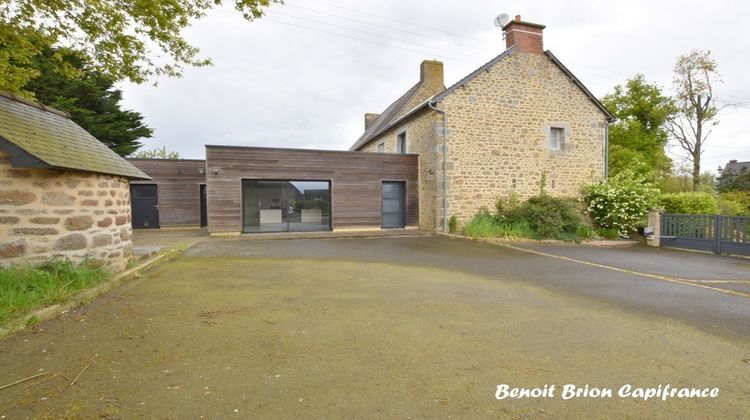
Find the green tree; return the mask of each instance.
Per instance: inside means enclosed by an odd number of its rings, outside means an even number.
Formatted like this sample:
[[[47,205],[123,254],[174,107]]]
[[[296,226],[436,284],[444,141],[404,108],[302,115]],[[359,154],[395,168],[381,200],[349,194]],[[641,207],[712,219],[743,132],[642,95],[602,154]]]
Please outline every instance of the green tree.
[[[674,70],[674,76],[673,81],[677,111],[670,119],[667,128],[670,133],[682,149],[686,151],[692,164],[692,176],[693,190],[697,191],[700,187],[701,167],[701,156],[706,142],[711,132],[710,128],[719,122],[715,119],[721,108],[716,105],[713,89],[713,85],[721,81],[716,62],[710,57],[710,51],[693,50],[689,53],[678,57]]]
[[[665,176],[671,168],[671,161],[663,150],[669,139],[665,125],[675,109],[670,98],[664,96],[658,86],[648,83],[641,73],[626,81],[625,86],[619,85],[615,86],[614,91],[604,97],[602,101],[618,120],[609,127],[609,166],[611,175],[615,175],[626,170],[651,180]]]
[[[209,10],[221,7],[222,0],[112,0],[78,1],[22,0],[0,0],[0,89],[23,93],[20,89],[35,76],[31,61],[40,50],[35,40],[27,38],[28,34],[39,33],[46,39],[42,45],[62,45],[80,51],[90,57],[100,72],[116,81],[125,80],[141,83],[157,75],[180,76],[184,66],[204,66],[210,64],[210,60],[199,56],[199,49],[189,43],[182,35],[183,30],[197,20],[204,17]],[[264,7],[281,0],[232,0],[234,9],[242,13],[245,18],[251,21],[262,16]]]
[[[31,93],[37,101],[58,109],[66,111],[71,114],[71,118],[84,129],[117,153],[123,156],[133,153],[142,145],[139,139],[152,137],[152,129],[144,125],[142,115],[134,111],[121,109],[122,92],[113,87],[114,81],[111,77],[101,74],[83,53],[63,48],[54,49],[46,46],[32,61],[31,66],[38,74],[22,88]]]
[[[130,157],[140,159],[171,159],[175,160],[181,158],[178,152],[174,151],[168,151],[165,147],[152,150],[142,150],[135,153]]]
[[[736,171],[732,170],[728,171],[722,171],[718,181],[717,189],[721,192],[726,192],[741,191],[750,192],[750,170],[743,166],[741,169]]]

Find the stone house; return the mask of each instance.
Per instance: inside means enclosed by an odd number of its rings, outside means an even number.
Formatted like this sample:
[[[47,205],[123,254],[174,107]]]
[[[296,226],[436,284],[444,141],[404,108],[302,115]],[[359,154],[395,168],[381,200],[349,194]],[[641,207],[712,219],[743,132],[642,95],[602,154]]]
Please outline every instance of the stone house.
[[[65,257],[77,263],[86,259],[102,260],[114,271],[123,270],[132,256],[130,195],[129,188],[130,180],[149,179],[147,175],[116,154],[71,120],[68,114],[0,91],[0,264],[7,265],[23,262],[35,263],[57,257]]]
[[[595,181],[607,175],[607,127],[613,116],[567,68],[550,52],[543,49],[543,25],[523,21],[518,16],[502,28],[508,49],[447,89],[444,84],[442,62],[425,60],[421,65],[419,82],[379,114],[365,114],[365,131],[349,150],[382,153],[419,153],[419,227],[424,230],[446,231],[449,217],[454,216],[464,224],[482,207],[493,208],[498,198],[515,192],[522,199],[539,193],[543,185],[548,194],[559,196],[576,196],[583,183]]]

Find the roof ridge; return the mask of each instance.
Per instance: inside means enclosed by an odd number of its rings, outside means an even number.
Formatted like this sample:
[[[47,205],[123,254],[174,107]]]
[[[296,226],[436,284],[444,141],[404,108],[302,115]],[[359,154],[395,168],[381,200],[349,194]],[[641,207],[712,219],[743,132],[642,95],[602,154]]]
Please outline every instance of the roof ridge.
[[[29,106],[60,116],[71,119],[71,116],[68,112],[56,109],[43,104],[23,97],[4,90],[0,90],[0,96],[4,97],[9,99],[23,104]]]
[[[449,93],[472,79],[478,74],[487,69],[506,56],[516,51],[516,46],[514,45],[505,50],[501,53],[485,63],[452,85],[441,92],[437,93],[434,97],[435,101],[439,102]]]
[[[416,95],[423,82],[420,80],[386,107],[371,125],[369,129],[366,129],[364,133],[356,140],[354,144],[349,150],[355,150],[368,143],[373,139],[373,134],[380,132],[382,127],[390,125],[393,120],[398,118],[398,114],[402,111],[404,106]],[[399,103],[401,104],[399,108]]]

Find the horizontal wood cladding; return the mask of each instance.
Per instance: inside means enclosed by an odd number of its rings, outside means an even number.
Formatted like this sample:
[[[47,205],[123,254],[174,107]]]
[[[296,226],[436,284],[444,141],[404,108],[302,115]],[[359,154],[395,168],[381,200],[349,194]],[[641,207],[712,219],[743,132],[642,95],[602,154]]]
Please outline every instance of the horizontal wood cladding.
[[[178,160],[162,159],[128,159],[129,162],[150,176],[154,180],[132,181],[132,183],[149,184],[157,184],[159,212],[159,223],[161,227],[180,226],[200,226],[200,184],[206,184],[205,170],[205,160],[190,160],[182,159]]]
[[[246,179],[289,180],[310,180],[331,181],[333,225],[334,229],[352,227],[381,227],[381,181],[404,181],[406,185],[407,215],[407,226],[418,226],[418,155],[411,155],[311,150],[220,146],[206,146],[208,226],[210,232],[238,232],[242,230],[242,199],[241,180]]]

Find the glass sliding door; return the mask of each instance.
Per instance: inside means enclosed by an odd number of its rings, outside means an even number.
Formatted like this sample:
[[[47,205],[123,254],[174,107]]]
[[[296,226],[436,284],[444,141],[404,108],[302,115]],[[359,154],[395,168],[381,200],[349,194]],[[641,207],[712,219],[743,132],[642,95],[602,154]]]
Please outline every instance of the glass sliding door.
[[[258,180],[256,181],[243,181],[243,232],[273,232],[286,231],[285,202],[286,181],[272,181]]]
[[[262,232],[314,231],[331,230],[331,194],[329,181],[243,180],[243,231],[251,233]]]
[[[287,184],[287,190],[288,214],[287,219],[289,226],[289,231],[322,231],[331,229],[330,206],[331,197],[330,190],[330,183],[326,181],[289,181]]]

